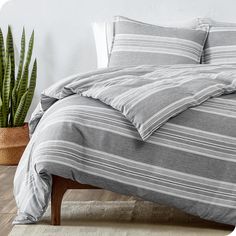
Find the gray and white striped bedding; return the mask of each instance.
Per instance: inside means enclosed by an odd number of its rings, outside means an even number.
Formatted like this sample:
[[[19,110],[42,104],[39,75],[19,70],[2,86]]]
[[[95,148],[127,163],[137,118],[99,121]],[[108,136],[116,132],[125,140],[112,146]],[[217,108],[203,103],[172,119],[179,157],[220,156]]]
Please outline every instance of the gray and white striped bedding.
[[[208,18],[199,18],[198,22],[200,26],[206,25],[210,25],[208,37],[206,41],[205,47],[203,52],[202,63],[211,64],[215,63],[219,64],[223,64],[230,63],[228,64],[236,63],[236,23],[219,22],[212,20]]]
[[[220,64],[225,63],[236,63],[236,26],[232,26],[230,27],[211,27],[210,29],[208,38],[206,42],[204,51],[203,56],[203,63],[207,63],[209,64],[216,63]]]
[[[157,26],[129,19],[125,17],[117,16],[114,23],[114,35],[109,62],[109,67],[120,66],[134,66],[146,64],[147,65],[163,65],[186,64],[199,64],[202,55],[203,49],[208,33],[208,25],[199,26],[198,30],[183,28],[177,28]]]
[[[39,220],[45,211],[49,202],[51,187],[51,174],[57,175],[84,183],[93,185],[116,192],[140,197],[144,199],[176,207],[185,211],[203,218],[236,226],[236,96],[235,92],[228,95],[209,99],[200,105],[190,108],[171,119],[154,132],[147,140],[143,141],[134,125],[119,111],[96,99],[86,97],[85,92],[104,81],[109,81],[115,84],[121,79],[121,84],[133,76],[137,79],[142,78],[149,80],[172,79],[187,75],[192,78],[198,78],[200,74],[205,75],[206,83],[210,80],[215,81],[215,77],[221,78],[221,85],[227,80],[233,89],[232,79],[236,73],[236,65],[181,65],[160,67],[144,66],[128,68],[112,68],[75,76],[62,81],[48,89],[43,94],[40,104],[34,113],[30,123],[32,137],[21,160],[17,169],[14,181],[14,193],[18,208],[18,215],[13,223],[33,223]],[[154,104],[160,104],[163,98],[159,97]],[[143,113],[148,110],[143,106]],[[154,107],[153,100],[149,104]]]

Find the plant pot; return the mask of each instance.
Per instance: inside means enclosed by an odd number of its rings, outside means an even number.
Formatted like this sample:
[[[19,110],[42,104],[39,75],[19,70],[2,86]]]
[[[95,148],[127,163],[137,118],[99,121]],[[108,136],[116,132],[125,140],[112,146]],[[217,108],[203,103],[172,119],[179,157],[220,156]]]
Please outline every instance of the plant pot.
[[[29,141],[29,133],[28,124],[26,123],[25,125],[21,127],[5,128],[0,128],[0,165],[17,165]]]

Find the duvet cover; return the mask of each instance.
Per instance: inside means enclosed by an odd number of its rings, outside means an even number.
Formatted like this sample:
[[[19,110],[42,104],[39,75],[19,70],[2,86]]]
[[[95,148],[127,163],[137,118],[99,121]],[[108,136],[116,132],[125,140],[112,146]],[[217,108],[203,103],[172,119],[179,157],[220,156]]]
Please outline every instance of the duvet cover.
[[[63,80],[47,89],[42,93],[41,100],[30,121],[31,140],[25,151],[17,169],[14,180],[14,193],[18,209],[18,214],[13,223],[18,224],[36,223],[40,219],[46,210],[50,199],[52,180],[51,176],[56,175],[123,194],[136,196],[151,201],[176,207],[186,212],[207,219],[236,226],[236,65],[186,65],[154,67],[145,65],[136,67],[111,68],[79,75],[75,75]]]

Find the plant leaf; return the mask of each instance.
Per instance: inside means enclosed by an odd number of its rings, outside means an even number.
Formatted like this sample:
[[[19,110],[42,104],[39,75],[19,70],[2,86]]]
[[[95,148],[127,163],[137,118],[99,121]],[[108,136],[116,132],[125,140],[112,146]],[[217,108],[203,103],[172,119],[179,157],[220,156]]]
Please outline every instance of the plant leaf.
[[[15,114],[17,107],[17,96],[16,87],[15,85],[12,91],[12,93],[11,97],[12,95],[11,104],[12,110],[11,108],[12,113],[11,116],[14,117],[15,115]]]
[[[24,123],[26,115],[27,115],[29,109],[32,102],[33,96],[35,91],[37,75],[37,60],[35,59],[32,70],[31,75],[30,82],[29,86],[26,100],[24,105],[24,109],[20,118],[20,123]]]
[[[26,60],[26,65],[29,65],[31,60],[32,53],[34,44],[34,30],[31,35],[28,47],[28,50]]]
[[[0,128],[4,127],[4,123],[3,110],[3,105],[2,100],[0,95]]]
[[[8,57],[6,66],[5,71],[3,83],[2,101],[3,105],[3,114],[4,124],[7,128],[8,124],[9,106],[10,99],[10,95],[11,79],[11,64],[10,57]]]
[[[21,40],[21,46],[20,59],[18,71],[16,82],[16,83],[15,87],[17,88],[22,75],[23,66],[24,62],[25,54],[25,30],[23,27],[23,30]]]
[[[11,92],[13,88],[14,87],[15,79],[15,64],[14,47],[13,38],[11,28],[12,27],[8,26],[7,41],[6,45],[7,57],[10,57],[11,65]]]
[[[10,91],[9,104],[11,104],[11,100],[12,98],[11,94],[15,84],[15,62],[14,49],[14,45],[13,40],[12,31],[10,26],[8,26],[8,29],[6,43],[6,54],[7,58],[10,57],[11,68],[10,79]],[[10,117],[9,121],[9,125],[12,126],[13,122],[12,111],[11,105],[9,108]]]
[[[19,82],[17,89],[17,104],[18,106],[21,99],[21,98],[25,92],[27,88],[28,84],[28,78],[29,66],[31,59],[33,49],[34,41],[34,30],[31,35],[29,43],[28,48],[26,59],[24,67],[23,74]]]
[[[21,118],[23,110],[24,110],[26,100],[28,92],[29,91],[26,91],[21,98],[20,103],[19,101],[19,106],[18,106],[15,114],[13,123],[14,127],[18,127],[23,125],[24,124],[24,120],[22,124],[20,117]]]
[[[5,61],[5,52],[4,41],[3,34],[1,28],[0,29],[0,90],[2,93],[2,85],[4,77]]]
[[[28,66],[26,66],[24,70],[23,74],[18,87],[17,96],[17,106],[18,106],[23,95],[26,91],[27,90],[28,82]]]

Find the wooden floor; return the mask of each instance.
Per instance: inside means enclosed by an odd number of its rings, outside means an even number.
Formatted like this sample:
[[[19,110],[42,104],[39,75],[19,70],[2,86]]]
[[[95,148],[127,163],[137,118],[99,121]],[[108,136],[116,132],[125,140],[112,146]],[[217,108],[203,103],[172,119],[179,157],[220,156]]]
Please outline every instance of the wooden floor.
[[[16,168],[14,167],[10,167],[0,166],[0,236],[8,235],[12,228],[12,224],[11,223],[16,213],[16,207],[12,192],[13,186],[13,181],[14,175]],[[129,197],[102,190],[70,190],[65,194],[64,200],[71,201],[84,201],[91,200],[104,201],[121,200],[119,201],[126,200],[133,200],[133,197]],[[227,228],[232,231],[234,227],[229,227],[222,224],[222,228]],[[220,226],[218,225],[217,229]]]
[[[0,166],[0,236],[8,235],[12,228],[12,224],[11,223],[16,214],[16,207],[12,192],[13,188],[13,181],[14,175],[16,168],[12,167]],[[129,197],[102,190],[68,190],[63,200],[72,201],[84,201],[91,200],[104,201],[121,200],[119,201],[126,200],[132,200],[134,197]]]

